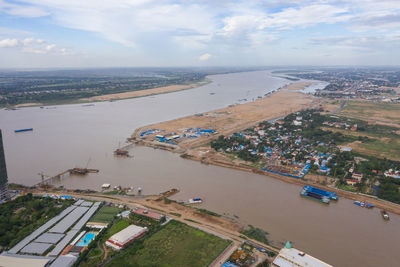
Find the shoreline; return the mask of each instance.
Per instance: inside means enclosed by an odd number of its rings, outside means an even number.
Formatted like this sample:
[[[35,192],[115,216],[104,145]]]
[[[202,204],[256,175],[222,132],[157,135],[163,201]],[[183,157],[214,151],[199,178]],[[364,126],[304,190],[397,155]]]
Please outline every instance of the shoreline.
[[[280,115],[271,116],[272,110],[266,113],[260,118],[244,119],[242,123],[238,123],[232,117],[227,119],[210,119],[204,122],[204,116],[194,115],[142,127],[136,129],[128,140],[134,144],[157,148],[180,154],[182,158],[188,159],[200,162],[204,164],[211,164],[217,166],[260,174],[283,181],[288,183],[300,185],[309,185],[333,192],[339,196],[351,200],[366,201],[374,204],[377,209],[385,209],[386,211],[400,215],[400,205],[368,195],[347,191],[322,185],[314,181],[307,181],[302,179],[290,178],[282,175],[270,173],[254,167],[250,166],[244,162],[239,163],[235,163],[222,153],[214,151],[208,144],[211,140],[215,139],[220,135],[227,135],[247,128],[263,121],[269,120],[287,115],[287,109],[293,112],[292,108],[286,106],[280,110]],[[161,129],[165,132],[170,131],[176,132],[176,129],[183,128],[208,126],[213,125],[216,132],[209,135],[182,141],[177,143],[170,143],[160,142],[145,136],[143,137],[139,134],[146,129]],[[235,105],[205,113],[206,114],[234,114],[235,107],[249,107],[252,112],[259,106],[266,103],[269,98],[272,101],[277,101],[281,93],[292,94],[300,94],[314,100],[307,107],[318,106],[324,102],[313,97],[296,91],[301,91],[302,86],[306,87],[310,84],[298,82],[300,83],[289,84],[288,87],[296,88],[295,91],[282,88],[277,92],[271,94],[264,98],[251,102]],[[244,108],[239,108],[235,110],[239,112],[248,110]],[[297,105],[297,110],[303,109],[303,104]],[[223,127],[217,123],[228,124]],[[291,96],[296,98],[296,95]]]
[[[120,93],[114,93],[102,95],[95,96],[88,98],[81,98],[70,101],[58,100],[53,101],[55,102],[40,103],[32,102],[28,103],[24,103],[8,106],[0,106],[0,109],[17,108],[15,109],[33,107],[47,106],[70,105],[83,104],[103,102],[110,102],[122,100],[138,98],[142,97],[153,96],[188,90],[204,86],[212,82],[211,80],[206,77],[204,80],[196,83],[188,84],[178,84],[165,86],[133,91],[129,91]]]

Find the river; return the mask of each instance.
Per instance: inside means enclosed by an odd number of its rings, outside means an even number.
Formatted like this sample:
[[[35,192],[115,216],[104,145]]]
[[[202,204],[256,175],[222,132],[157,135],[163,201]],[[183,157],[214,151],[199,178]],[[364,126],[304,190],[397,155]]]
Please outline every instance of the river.
[[[396,266],[400,259],[397,253],[400,237],[400,216],[391,214],[390,222],[383,222],[378,210],[367,210],[354,205],[348,200],[342,199],[327,206],[299,196],[300,187],[265,176],[215,166],[205,165],[181,158],[177,155],[169,152],[145,147],[131,147],[130,152],[134,158],[114,158],[113,152],[137,127],[223,107],[245,98],[249,101],[290,82],[273,76],[267,71],[257,71],[209,76],[213,83],[194,89],[154,96],[110,102],[97,103],[93,106],[69,105],[42,108],[36,107],[12,111],[0,110],[0,127],[3,131],[7,164],[10,182],[32,185],[40,181],[39,171],[52,176],[71,167],[86,167],[100,169],[100,173],[84,177],[74,176],[64,178],[60,183],[68,188],[94,189],[99,190],[103,183],[126,186],[142,187],[145,194],[157,193],[175,187],[182,191],[174,198],[185,200],[194,196],[199,196],[205,199],[204,207],[219,213],[239,216],[241,223],[253,225],[267,230],[277,245],[290,239],[296,247],[336,266]],[[34,127],[34,132],[16,134],[13,130]]]

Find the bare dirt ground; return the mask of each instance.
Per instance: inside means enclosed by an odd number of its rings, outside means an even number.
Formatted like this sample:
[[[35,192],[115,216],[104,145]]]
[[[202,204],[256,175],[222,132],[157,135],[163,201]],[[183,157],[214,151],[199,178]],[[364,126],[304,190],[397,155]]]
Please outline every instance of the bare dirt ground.
[[[267,97],[248,103],[229,106],[229,107],[204,113],[155,124],[143,127],[136,130],[131,139],[149,145],[162,146],[170,150],[175,148],[183,150],[200,146],[206,143],[220,135],[228,135],[247,128],[260,122],[281,117],[293,112],[306,108],[314,107],[318,107],[322,101],[313,97],[299,92],[279,91]],[[155,134],[147,135],[141,137],[139,133],[151,129],[157,129],[162,130],[162,135],[171,134],[177,134],[181,136],[176,142],[178,146],[161,143],[155,140]],[[197,138],[182,137],[185,132],[189,128],[213,129],[217,133],[202,136]],[[303,88],[307,85],[302,83]]]
[[[135,91],[120,93],[103,95],[95,96],[88,98],[84,98],[80,100],[84,101],[105,101],[123,99],[131,98],[140,97],[159,94],[168,93],[183,90],[194,88],[200,86],[200,84],[195,84],[173,85],[163,87],[159,87],[150,89]]]

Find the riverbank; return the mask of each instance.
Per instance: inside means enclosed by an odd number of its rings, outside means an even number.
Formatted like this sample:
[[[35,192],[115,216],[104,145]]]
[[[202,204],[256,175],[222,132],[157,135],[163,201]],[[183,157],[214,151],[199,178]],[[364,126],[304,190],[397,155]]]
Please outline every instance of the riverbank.
[[[114,101],[142,97],[148,96],[152,96],[187,90],[203,86],[211,82],[211,81],[206,79],[206,80],[197,83],[187,84],[179,84],[153,88],[126,92],[109,94],[100,95],[87,98],[83,98],[71,100],[54,100],[46,102],[41,103],[37,102],[32,102],[19,104],[11,106],[0,106],[4,108],[24,108],[28,107],[49,106],[57,105],[78,104],[82,104],[95,102]]]
[[[132,91],[120,93],[110,94],[95,96],[88,98],[83,98],[78,101],[84,102],[88,102],[109,101],[127,99],[155,95],[180,91],[185,90],[192,89],[197,87],[202,86],[208,83],[208,80],[207,82],[188,84],[183,84],[171,85],[167,86],[141,90],[137,91]]]
[[[268,96],[249,103],[233,105],[226,108],[155,124],[140,128],[135,131],[130,141],[138,144],[168,150],[178,153],[184,158],[191,159],[206,164],[208,164],[261,174],[276,178],[292,184],[317,186],[323,189],[335,192],[340,196],[351,200],[366,201],[373,204],[378,208],[384,209],[393,213],[400,214],[400,205],[376,198],[372,196],[350,192],[327,186],[322,186],[320,177],[316,177],[311,175],[307,176],[305,180],[301,179],[290,178],[285,176],[262,171],[260,166],[256,166],[248,162],[232,158],[227,154],[217,152],[209,146],[210,141],[215,139],[221,135],[226,136],[256,125],[261,122],[284,116],[302,109],[307,108],[318,107],[323,104],[323,100],[301,93],[292,91],[302,90],[311,84],[304,82],[299,82],[285,87],[290,87],[291,89],[279,91]]]
[[[220,135],[228,135],[247,128],[260,122],[281,117],[308,107],[317,107],[321,104],[321,100],[299,92],[287,91],[282,90],[269,95],[263,98],[259,98],[255,101],[242,104],[231,105],[225,108],[189,116],[169,121],[154,124],[139,128],[135,131],[130,140],[133,142],[145,145],[163,148],[169,150],[184,151],[206,144]],[[162,142],[156,137],[157,133],[165,137],[161,141],[166,140],[166,142]],[[180,136],[178,140],[176,137],[169,141],[167,135],[176,136]],[[309,85],[303,83],[303,88]]]

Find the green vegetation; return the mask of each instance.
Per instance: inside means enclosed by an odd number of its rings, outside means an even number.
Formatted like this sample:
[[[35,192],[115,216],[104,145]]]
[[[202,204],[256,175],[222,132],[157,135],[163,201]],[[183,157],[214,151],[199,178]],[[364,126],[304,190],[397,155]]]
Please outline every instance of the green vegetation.
[[[189,69],[169,69],[126,69],[118,69],[59,71],[6,72],[1,72],[0,77],[2,80],[0,87],[0,106],[6,107],[24,103],[61,104],[67,103],[79,102],[79,99],[102,95],[135,91],[178,84],[190,84],[204,81],[206,76],[211,73]]]
[[[191,219],[185,218],[184,220],[198,224],[202,224],[201,223]]]
[[[112,221],[116,215],[120,212],[120,209],[116,207],[103,206],[91,219],[90,222],[108,223],[112,222]]]
[[[205,209],[197,208],[197,210],[203,213],[213,216],[217,217],[221,217],[221,215],[219,214]]]
[[[174,216],[181,217],[181,214],[173,212],[170,212],[170,214]]]
[[[73,203],[73,200],[58,200],[47,198],[33,197],[31,193],[24,196],[21,196],[14,200],[0,205],[0,246],[4,248],[10,248],[12,247],[29,234]]]
[[[248,225],[249,229],[246,229],[241,232],[243,234],[250,238],[261,242],[265,244],[269,245],[269,242],[267,236],[268,234],[269,233],[259,228],[257,228],[251,225]]]
[[[113,235],[119,232],[124,229],[130,225],[130,222],[128,220],[124,219],[120,219],[115,222],[107,233],[106,235],[106,239],[110,238]]]
[[[114,258],[107,266],[158,266],[162,267],[173,266],[189,266],[193,267],[200,266],[207,266],[229,245],[230,241],[223,240],[215,236],[176,221],[170,221],[167,225],[147,239],[136,242],[124,252]]]

